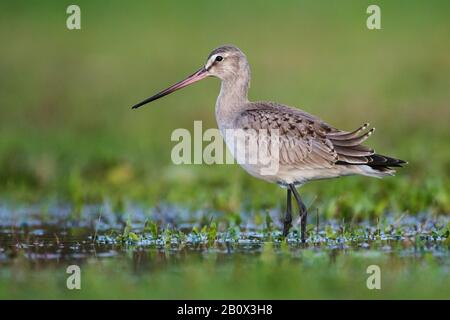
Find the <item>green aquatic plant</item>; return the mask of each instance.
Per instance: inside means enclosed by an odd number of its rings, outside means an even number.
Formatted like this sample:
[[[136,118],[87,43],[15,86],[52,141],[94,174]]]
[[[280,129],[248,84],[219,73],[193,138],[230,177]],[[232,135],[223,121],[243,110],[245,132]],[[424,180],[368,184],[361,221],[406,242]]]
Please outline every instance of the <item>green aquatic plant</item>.
[[[265,216],[265,225],[264,232],[270,234],[272,231],[273,230],[272,225],[273,221],[269,213],[267,212]]]
[[[217,236],[217,226],[215,222],[211,222],[211,223],[207,231],[207,235],[208,243],[209,246],[212,246],[216,240]]]
[[[144,224],[144,233],[149,233],[152,237],[154,239],[158,239],[159,234],[159,230],[158,226],[154,221],[150,221],[147,219]]]

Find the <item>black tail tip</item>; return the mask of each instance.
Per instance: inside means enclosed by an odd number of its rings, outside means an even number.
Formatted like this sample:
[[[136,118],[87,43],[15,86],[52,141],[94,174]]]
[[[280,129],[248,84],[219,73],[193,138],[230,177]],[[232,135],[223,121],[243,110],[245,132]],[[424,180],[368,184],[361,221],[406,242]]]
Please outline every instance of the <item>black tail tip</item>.
[[[375,154],[370,157],[370,161],[371,160],[368,164],[369,166],[374,167],[380,166],[387,167],[401,167],[404,165],[408,164],[408,162],[403,160],[377,154]]]

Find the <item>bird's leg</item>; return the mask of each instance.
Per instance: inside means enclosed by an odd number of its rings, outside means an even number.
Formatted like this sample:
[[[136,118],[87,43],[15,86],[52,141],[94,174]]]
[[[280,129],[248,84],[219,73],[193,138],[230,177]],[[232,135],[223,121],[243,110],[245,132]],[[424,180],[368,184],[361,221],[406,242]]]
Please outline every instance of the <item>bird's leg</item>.
[[[304,243],[306,240],[306,229],[307,211],[306,207],[301,199],[301,198],[298,192],[293,184],[292,184],[290,185],[289,186],[290,190],[292,191],[297,202],[300,213],[301,223],[301,241]]]
[[[291,227],[292,223],[292,207],[291,194],[291,190],[289,189],[287,189],[287,205],[286,214],[284,219],[283,232],[283,236],[285,237],[288,235],[290,227]]]

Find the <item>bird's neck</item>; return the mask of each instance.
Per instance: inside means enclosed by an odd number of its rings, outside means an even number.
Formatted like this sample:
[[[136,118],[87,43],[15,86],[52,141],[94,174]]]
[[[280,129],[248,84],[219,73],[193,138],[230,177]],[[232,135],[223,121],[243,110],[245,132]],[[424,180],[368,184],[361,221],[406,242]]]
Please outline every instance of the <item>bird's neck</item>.
[[[216,116],[219,123],[221,120],[225,120],[233,116],[237,112],[241,111],[243,107],[249,102],[248,97],[248,92],[250,81],[250,76],[249,72],[245,72],[245,73],[238,76],[227,79],[222,80],[220,93],[217,99],[216,106]]]

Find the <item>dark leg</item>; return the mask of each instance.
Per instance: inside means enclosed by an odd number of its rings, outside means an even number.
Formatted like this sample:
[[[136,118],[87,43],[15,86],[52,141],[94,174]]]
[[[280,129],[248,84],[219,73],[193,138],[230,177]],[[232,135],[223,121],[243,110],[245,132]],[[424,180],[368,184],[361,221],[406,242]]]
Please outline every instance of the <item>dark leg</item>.
[[[301,221],[301,241],[304,243],[306,240],[306,227],[307,215],[307,211],[306,207],[302,201],[300,196],[294,185],[289,185],[289,187],[293,193],[298,205],[300,213]]]
[[[291,190],[289,189],[287,189],[287,208],[285,217],[284,221],[283,232],[283,236],[285,237],[288,235],[290,227],[291,227],[292,223],[292,207],[291,194]]]

